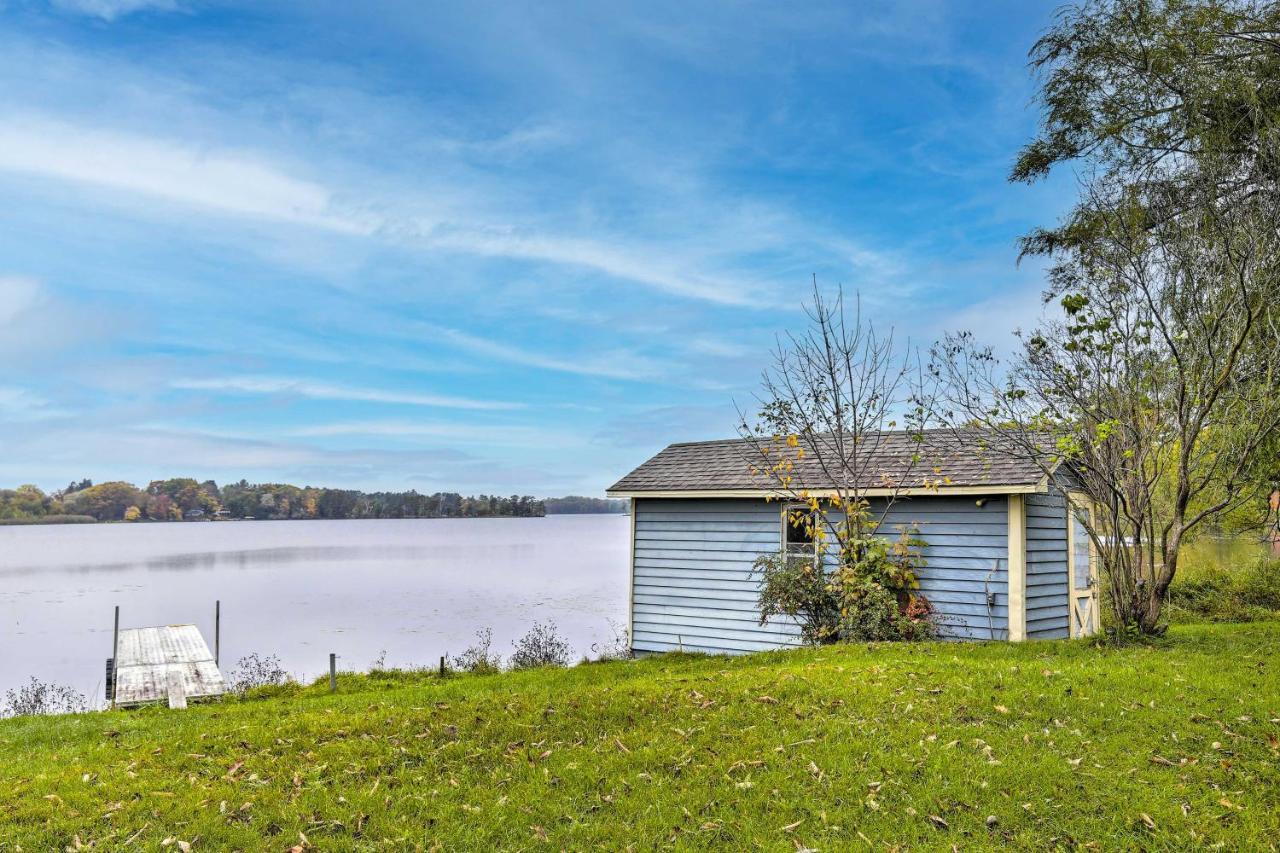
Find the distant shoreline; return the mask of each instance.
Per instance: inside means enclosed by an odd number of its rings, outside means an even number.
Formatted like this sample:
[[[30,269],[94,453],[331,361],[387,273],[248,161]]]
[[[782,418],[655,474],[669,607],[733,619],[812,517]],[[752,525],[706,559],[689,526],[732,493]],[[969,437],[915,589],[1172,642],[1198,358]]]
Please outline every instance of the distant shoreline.
[[[166,525],[211,523],[246,522],[397,521],[456,520],[513,519],[537,519],[551,517],[578,516],[625,516],[629,513],[625,509],[618,511],[560,512],[549,512],[542,515],[528,516],[506,515],[479,516],[447,515],[407,517],[357,518],[231,518],[174,520],[139,519],[135,521],[112,520],[100,521],[90,516],[52,516],[18,519],[0,519],[0,527],[58,526],[69,525],[147,525],[162,524]]]

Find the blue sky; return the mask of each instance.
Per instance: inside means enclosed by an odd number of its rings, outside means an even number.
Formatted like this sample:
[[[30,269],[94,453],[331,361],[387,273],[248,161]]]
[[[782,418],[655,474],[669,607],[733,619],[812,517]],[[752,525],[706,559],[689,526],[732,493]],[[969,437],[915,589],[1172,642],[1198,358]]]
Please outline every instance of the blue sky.
[[[811,281],[858,291],[873,322],[926,345],[946,330],[967,328],[999,346],[1038,315],[1043,268],[1016,262],[1016,236],[1060,217],[1074,190],[1069,177],[1030,187],[1005,182],[1014,154],[1036,128],[1026,50],[1051,19],[1053,5],[1018,2],[519,4],[388,2],[223,3],[194,0],[0,0],[0,483],[56,487],[77,478],[142,480],[173,475],[402,490],[594,495],[667,442],[733,435],[734,401],[749,402],[776,332],[803,326],[799,303]]]

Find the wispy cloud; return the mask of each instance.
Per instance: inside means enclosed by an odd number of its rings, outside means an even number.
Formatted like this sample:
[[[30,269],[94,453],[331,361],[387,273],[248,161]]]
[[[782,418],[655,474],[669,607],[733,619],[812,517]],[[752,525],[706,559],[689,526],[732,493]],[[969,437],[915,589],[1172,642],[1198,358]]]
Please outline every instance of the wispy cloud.
[[[142,11],[175,11],[178,7],[176,0],[51,0],[51,5],[62,11],[94,17],[108,21]]]
[[[0,120],[0,170],[82,183],[113,191],[141,195],[224,213],[284,222],[355,235],[369,235],[377,228],[377,220],[335,209],[332,191],[314,182],[292,177],[263,159],[250,154],[208,148],[189,143],[63,122],[41,116],[11,115]]]
[[[673,295],[733,306],[767,307],[771,301],[748,280],[706,273],[689,264],[672,263],[657,247],[650,247],[645,251],[631,249],[622,241],[605,241],[523,232],[515,229],[493,228],[460,228],[429,226],[414,230],[427,246],[479,255],[520,259],[589,268],[613,277],[642,284]]]
[[[298,428],[288,432],[293,436],[314,438],[351,436],[443,440],[457,441],[467,446],[499,445],[513,447],[535,447],[564,446],[568,441],[581,443],[582,438],[561,430],[518,425],[503,425],[374,420],[326,423]]]
[[[64,416],[69,413],[57,408],[46,398],[25,388],[10,386],[0,386],[0,421],[21,421],[42,420]]]
[[[331,384],[296,378],[260,376],[235,376],[215,378],[188,378],[171,381],[170,387],[181,390],[195,390],[256,395],[271,395],[290,396],[321,400],[336,400],[475,410],[507,410],[523,408],[525,404],[514,402],[472,399],[452,396],[386,390]]]
[[[451,328],[431,327],[432,334],[465,351],[488,358],[535,368],[581,375],[630,380],[652,379],[669,366],[632,352],[622,351],[598,351],[576,358],[564,358],[499,342]]]
[[[41,287],[38,280],[26,276],[0,275],[0,327],[7,325],[36,304],[41,295]]]

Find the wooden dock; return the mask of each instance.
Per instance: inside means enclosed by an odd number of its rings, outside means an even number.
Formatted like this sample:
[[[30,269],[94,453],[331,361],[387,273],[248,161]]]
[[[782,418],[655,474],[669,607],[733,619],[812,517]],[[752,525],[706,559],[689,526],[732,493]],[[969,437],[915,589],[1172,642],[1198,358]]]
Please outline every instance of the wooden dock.
[[[125,629],[119,631],[117,656],[112,669],[113,685],[109,685],[116,706],[133,706],[167,699],[171,708],[184,708],[188,699],[218,696],[225,692],[226,685],[215,659],[199,630],[193,624]]]

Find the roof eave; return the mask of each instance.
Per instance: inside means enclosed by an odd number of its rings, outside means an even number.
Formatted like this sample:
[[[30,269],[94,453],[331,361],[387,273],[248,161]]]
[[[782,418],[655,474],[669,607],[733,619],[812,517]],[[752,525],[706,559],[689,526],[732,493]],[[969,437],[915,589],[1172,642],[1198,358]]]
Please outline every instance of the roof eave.
[[[923,496],[974,496],[1047,493],[1049,479],[1045,477],[1034,483],[1006,484],[982,484],[978,485],[894,488],[876,488],[860,490],[860,494],[866,497]],[[792,493],[767,489],[650,489],[610,488],[605,494],[612,498],[749,498],[790,499],[797,496]],[[836,496],[837,491],[833,489],[814,489],[806,491],[809,496],[820,498]]]

